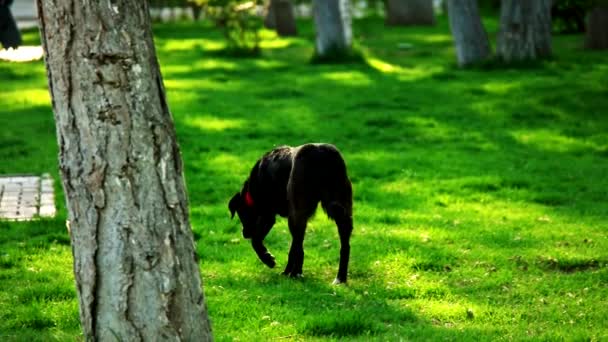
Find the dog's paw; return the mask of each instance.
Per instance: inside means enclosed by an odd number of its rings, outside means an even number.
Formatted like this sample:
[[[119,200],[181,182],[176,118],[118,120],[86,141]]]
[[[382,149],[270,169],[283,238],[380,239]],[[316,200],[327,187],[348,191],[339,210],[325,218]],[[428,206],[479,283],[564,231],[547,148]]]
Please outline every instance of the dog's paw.
[[[274,268],[276,265],[275,257],[271,254],[269,253],[265,253],[262,258],[262,262],[268,266],[270,268]]]
[[[290,272],[289,272],[286,271],[281,274],[290,278],[297,279],[301,279],[303,278],[303,274],[302,273],[298,273]]]
[[[342,280],[338,278],[334,278],[336,279],[332,282],[332,285],[342,285],[342,284],[346,285],[346,280]]]

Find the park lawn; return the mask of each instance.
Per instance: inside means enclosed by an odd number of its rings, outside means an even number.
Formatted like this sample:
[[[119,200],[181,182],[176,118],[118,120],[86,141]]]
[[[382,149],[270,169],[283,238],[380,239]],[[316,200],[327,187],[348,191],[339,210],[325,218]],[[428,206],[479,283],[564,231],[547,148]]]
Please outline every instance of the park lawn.
[[[311,65],[313,33],[310,21],[299,22],[300,38],[280,39],[266,31],[261,59],[232,59],[221,55],[222,35],[203,23],[158,24],[155,29],[158,53],[184,159],[192,219],[208,306],[216,339],[248,341],[278,339],[315,340],[608,340],[608,53],[583,51],[581,36],[554,36],[555,59],[510,69],[492,63],[470,71],[456,69],[453,48],[445,18],[440,18],[437,28],[385,28],[379,19],[356,20],[354,28],[357,44],[368,64]],[[335,225],[320,211],[309,224],[305,245],[304,280],[290,280],[279,275],[286,262],[290,239],[285,220],[279,219],[266,244],[277,258],[277,269],[266,269],[240,234],[239,222],[230,220],[226,202],[240,187],[257,157],[278,144],[301,144],[312,141],[334,142],[344,153],[354,188],[355,218],[349,286],[330,286],[338,266],[339,245]],[[26,223],[0,221],[0,341],[72,340],[81,338],[71,264],[71,251],[65,226],[66,210],[59,192],[59,217]],[[54,126],[43,63],[17,64],[0,63],[0,173],[52,173],[60,190]],[[488,30],[495,36],[496,20],[487,20]],[[37,32],[28,32],[26,42],[37,42]]]

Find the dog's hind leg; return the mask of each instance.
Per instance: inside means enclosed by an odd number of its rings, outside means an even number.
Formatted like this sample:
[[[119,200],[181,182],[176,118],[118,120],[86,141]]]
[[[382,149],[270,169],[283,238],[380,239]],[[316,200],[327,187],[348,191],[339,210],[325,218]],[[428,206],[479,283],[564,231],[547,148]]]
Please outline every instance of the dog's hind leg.
[[[349,181],[344,187],[331,192],[331,196],[329,195],[322,201],[322,205],[328,216],[336,222],[341,243],[339,268],[337,276],[333,283],[336,284],[346,283],[347,279],[350,254],[350,238],[353,230],[352,209],[352,187]],[[332,200],[330,197],[338,198]]]
[[[336,219],[341,244],[340,251],[340,258],[339,267],[336,279],[334,280],[333,284],[339,284],[347,282],[348,267],[350,255],[350,239],[353,228],[352,221],[352,216],[345,216]]]

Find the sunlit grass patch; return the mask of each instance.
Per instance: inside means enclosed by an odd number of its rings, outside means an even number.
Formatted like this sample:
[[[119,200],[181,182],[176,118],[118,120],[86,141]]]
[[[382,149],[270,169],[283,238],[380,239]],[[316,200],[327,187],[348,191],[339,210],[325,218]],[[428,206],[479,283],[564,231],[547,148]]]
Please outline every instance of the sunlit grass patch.
[[[204,130],[217,131],[222,131],[228,129],[234,128],[238,128],[243,126],[244,122],[243,120],[239,120],[221,119],[216,117],[208,116],[198,116],[194,117],[188,117],[183,120],[188,125],[199,128]]]
[[[15,107],[21,106],[23,107],[27,107],[43,105],[48,105],[50,102],[50,97],[48,89],[41,87],[39,88],[25,89],[21,89],[10,91],[4,91],[0,92],[0,101],[1,101]]]
[[[356,86],[363,86],[370,85],[371,81],[367,75],[358,71],[340,71],[338,72],[326,72],[321,75],[322,77],[335,82],[339,83],[343,83]]]
[[[606,55],[580,50],[581,36],[554,36],[555,60],[518,69],[493,66],[463,71],[456,66],[447,20],[441,16],[436,27],[387,28],[380,19],[355,20],[355,41],[366,63],[311,65],[314,48],[312,21],[298,21],[300,37],[284,39],[265,29],[261,57],[239,60],[217,53],[224,45],[221,34],[209,22],[160,24],[155,28],[157,49],[184,163],[193,231],[214,335],[218,341],[299,340],[380,340],[601,340],[608,339],[606,233],[608,210],[608,144]],[[277,259],[277,267],[271,270],[259,261],[248,240],[243,239],[238,219],[231,219],[227,201],[240,189],[257,159],[272,147],[283,144],[298,145],[310,141],[335,143],[344,154],[354,191],[354,221],[348,286],[330,286],[338,268],[340,244],[335,224],[319,209],[306,229],[304,279],[294,280],[280,275],[287,262],[291,239],[286,219],[280,218],[264,242]],[[0,222],[0,340],[81,340],[63,195],[58,192],[59,218],[28,223]],[[43,64],[0,64],[0,118],[0,173],[51,172],[60,191],[55,132]],[[485,18],[492,40],[498,27],[496,18]],[[36,32],[25,32],[27,41],[37,40]]]
[[[379,329],[366,317],[355,312],[346,312],[338,316],[330,316],[330,318],[317,319],[307,320],[302,329],[301,332],[307,335],[323,337],[341,338],[350,336],[369,335]]]
[[[554,152],[574,152],[582,150],[596,148],[597,146],[587,141],[582,141],[578,139],[561,135],[559,132],[548,130],[522,130],[518,131],[512,132],[514,138],[521,143],[535,147],[542,150]]]

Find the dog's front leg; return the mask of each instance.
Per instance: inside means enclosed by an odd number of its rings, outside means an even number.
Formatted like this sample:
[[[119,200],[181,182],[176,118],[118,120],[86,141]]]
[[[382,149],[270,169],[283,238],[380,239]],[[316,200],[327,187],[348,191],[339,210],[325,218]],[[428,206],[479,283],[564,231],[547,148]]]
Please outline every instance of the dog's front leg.
[[[254,250],[258,256],[260,260],[270,268],[274,268],[276,264],[275,258],[267,249],[263,244],[263,240],[253,239],[252,240],[252,246]]]
[[[257,225],[258,229],[257,232],[252,239],[252,246],[261,261],[269,267],[274,268],[276,264],[274,256],[267,250],[263,243],[264,239],[272,228],[275,222],[275,216],[269,215],[267,216],[261,216],[258,220]]]

